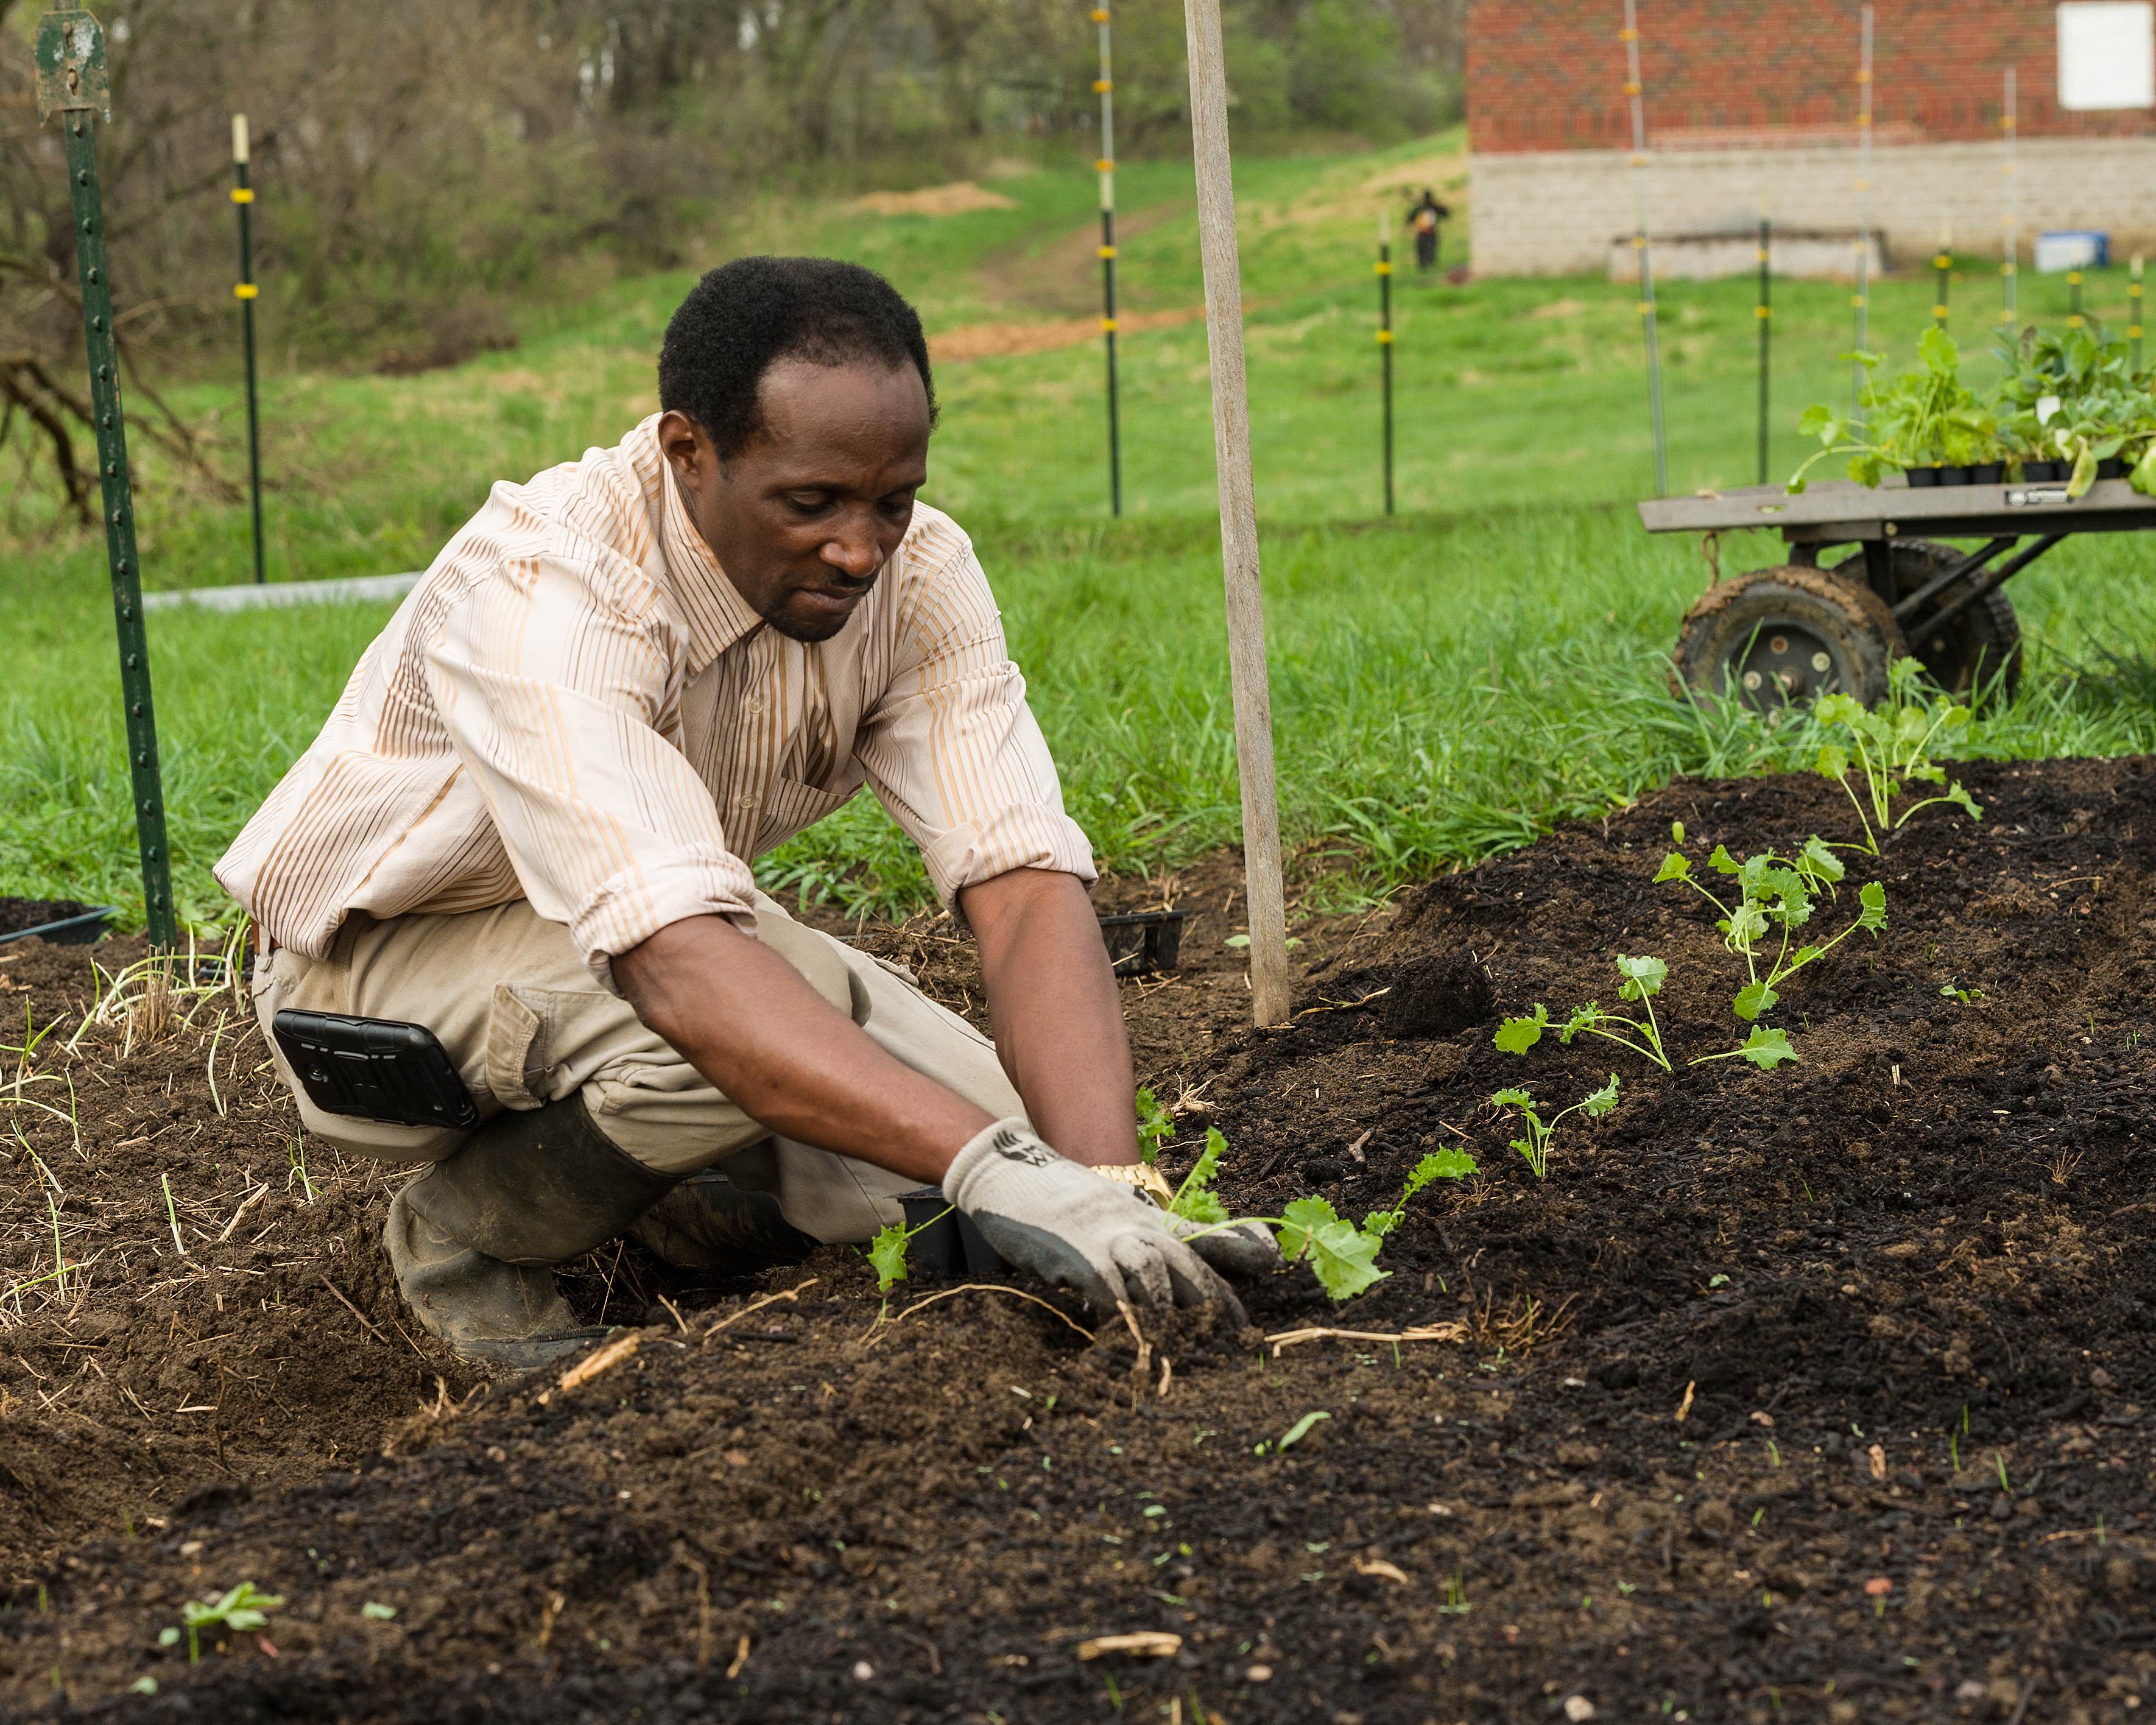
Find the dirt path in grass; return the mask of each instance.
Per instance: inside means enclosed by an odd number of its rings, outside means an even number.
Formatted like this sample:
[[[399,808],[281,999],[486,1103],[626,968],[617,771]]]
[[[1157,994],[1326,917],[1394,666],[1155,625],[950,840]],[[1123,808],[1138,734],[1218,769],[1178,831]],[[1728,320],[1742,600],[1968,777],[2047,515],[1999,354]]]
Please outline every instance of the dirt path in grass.
[[[1014,1292],[904,1287],[885,1317],[860,1259],[835,1250],[749,1284],[696,1284],[627,1253],[580,1266],[575,1297],[642,1325],[636,1348],[588,1381],[473,1381],[404,1337],[372,1243],[387,1183],[310,1163],[316,1198],[287,1178],[289,1120],[248,1052],[218,1057],[220,1117],[208,1096],[203,1015],[122,1062],[103,1044],[75,1062],[77,1122],[14,1111],[64,1201],[18,1144],[0,1168],[0,1289],[53,1268],[52,1211],[80,1281],[9,1296],[0,1329],[0,1543],[13,1584],[0,1618],[0,1707],[72,1717],[608,1719],[1437,1721],[1606,1717],[2109,1719],[2156,1697],[2152,1472],[2152,1055],[2143,1004],[2156,959],[2156,774],[2142,761],[1968,768],[1986,819],[1922,814],[1877,863],[1890,920],[1789,983],[1779,1014],[1803,1061],[1769,1074],[1731,1060],[1664,1074],[1604,1042],[1496,1051],[1494,1014],[1614,997],[1618,952],[1664,957],[1663,1029],[1685,1055],[1731,1046],[1736,968],[1697,899],[1651,880],[1678,818],[1695,855],[1845,836],[1847,803],[1816,778],[1679,784],[1624,814],[1433,884],[1392,914],[1302,925],[1300,1019],[1286,1031],[1246,1031],[1231,868],[1219,861],[1177,884],[1195,920],[1177,978],[1125,986],[1142,1071],[1186,1107],[1168,1163],[1185,1167],[1208,1122],[1227,1132],[1231,1201],[1259,1213],[1315,1189],[1355,1216],[1383,1204],[1425,1147],[1471,1148],[1481,1176],[1427,1192],[1383,1252],[1389,1278],[1337,1309],[1299,1271],[1248,1290],[1249,1330],[1188,1320],[1086,1335]],[[1567,1121],[1537,1183],[1485,1098],[1518,1082],[1562,1106],[1616,1070],[1625,1100],[1600,1122]],[[249,1579],[286,1598],[263,1634],[213,1638],[199,1666],[157,1645],[182,1599]],[[978,973],[947,923],[861,932],[957,1004],[978,1005]],[[81,981],[54,952],[0,964],[41,1019]],[[174,1253],[159,1177],[173,1183],[187,1259]],[[1327,1324],[1366,1335],[1286,1339]]]

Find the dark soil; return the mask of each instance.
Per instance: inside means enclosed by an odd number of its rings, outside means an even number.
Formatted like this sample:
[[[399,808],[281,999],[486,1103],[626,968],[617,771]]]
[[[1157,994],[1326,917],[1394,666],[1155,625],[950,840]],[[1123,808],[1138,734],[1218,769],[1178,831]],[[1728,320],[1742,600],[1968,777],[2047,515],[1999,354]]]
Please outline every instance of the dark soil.
[[[1179,1168],[1209,1122],[1228,1134],[1230,1201],[1255,1214],[1315,1188],[1355,1216],[1384,1204],[1424,1149],[1469,1147],[1482,1173],[1425,1193],[1383,1253],[1390,1278],[1338,1309],[1299,1271],[1245,1290],[1251,1328],[1190,1318],[1085,1335],[1017,1291],[901,1289],[883,1320],[867,1266],[839,1250],[747,1283],[696,1285],[628,1251],[597,1254],[572,1280],[587,1309],[646,1320],[637,1351],[570,1389],[555,1375],[480,1384],[403,1331],[373,1235],[393,1178],[314,1166],[315,1202],[286,1174],[290,1125],[249,1034],[225,1033],[218,1116],[204,1076],[210,1007],[121,1059],[117,1030],[92,1032],[72,1064],[80,1124],[16,1112],[58,1183],[71,1284],[8,1294],[0,1317],[0,1552],[15,1585],[0,1622],[0,1702],[35,1716],[386,1720],[1422,1720],[2120,1718],[2156,1696],[2151,1117],[2156,773],[2132,760],[1967,768],[1984,821],[1932,810],[1852,871],[1822,931],[1852,916],[1855,885],[1882,879],[1891,919],[1791,981],[1777,1014],[1804,1060],[1775,1072],[1685,1060],[1741,1040],[1727,1003],[1742,974],[1695,896],[1651,880],[1678,818],[1695,855],[1851,836],[1846,803],[1817,778],[1687,784],[1414,894],[1394,915],[1301,921],[1301,1014],[1286,1030],[1251,1033],[1225,860],[1172,886],[1193,911],[1181,975],[1125,985],[1142,1074],[1180,1109]],[[1676,1073],[1589,1038],[1507,1056],[1489,1042],[1494,1013],[1616,1001],[1618,952],[1668,961],[1659,1009]],[[0,1291],[53,1267],[49,1188],[17,1146],[0,1174]],[[1514,1083],[1562,1108],[1616,1071],[1625,1101],[1602,1121],[1567,1120],[1537,1183],[1485,1098]],[[249,1580],[285,1597],[262,1635],[209,1635],[199,1666],[157,1644],[182,1601]],[[980,999],[968,950],[945,922],[861,932],[962,1006]],[[33,947],[0,963],[39,1019],[88,993],[83,955]],[[1161,1657],[1086,1644],[1137,1630],[1181,1638]],[[1495,983],[1482,1022],[1438,1029],[1476,1008],[1461,954]],[[158,1176],[171,1178],[190,1251],[174,1254]],[[1122,883],[1116,908],[1161,901],[1163,884]]]
[[[73,901],[44,901],[0,896],[0,936],[13,934],[87,914],[95,907]]]

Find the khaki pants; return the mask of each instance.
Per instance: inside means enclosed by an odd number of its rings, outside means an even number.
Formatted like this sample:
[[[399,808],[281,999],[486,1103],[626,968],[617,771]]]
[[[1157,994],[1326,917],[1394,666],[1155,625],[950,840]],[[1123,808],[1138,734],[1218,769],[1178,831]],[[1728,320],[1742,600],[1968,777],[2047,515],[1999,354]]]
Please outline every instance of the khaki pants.
[[[501,1109],[531,1109],[581,1092],[593,1122],[618,1148],[653,1171],[682,1177],[721,1163],[733,1183],[776,1195],[789,1223],[823,1242],[861,1242],[901,1215],[894,1195],[919,1183],[852,1158],[777,1137],[747,1116],[638,1019],[626,1001],[601,988],[561,927],[521,901],[475,912],[348,921],[328,958],[318,962],[281,948],[257,968],[253,984],[257,1014],[308,1132],[343,1151],[400,1165],[424,1164],[450,1155],[465,1137],[445,1128],[398,1127],[319,1111],[303,1094],[269,1030],[275,1013],[288,1008],[411,1022],[432,1029],[457,1066],[484,1119]],[[988,1038],[921,993],[911,973],[795,922],[759,892],[757,935],[889,1053],[1001,1119],[1024,1111]]]

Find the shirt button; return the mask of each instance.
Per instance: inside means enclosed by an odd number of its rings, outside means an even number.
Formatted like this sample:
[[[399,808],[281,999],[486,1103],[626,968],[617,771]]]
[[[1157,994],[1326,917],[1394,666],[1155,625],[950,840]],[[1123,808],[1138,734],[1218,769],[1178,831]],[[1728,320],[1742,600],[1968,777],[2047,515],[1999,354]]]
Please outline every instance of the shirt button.
[[[736,799],[736,803],[738,808],[747,809],[754,806],[755,798],[752,793],[744,793],[738,795]]]
[[[742,704],[742,711],[747,714],[752,716],[761,714],[763,704],[760,698],[752,696],[745,700]]]

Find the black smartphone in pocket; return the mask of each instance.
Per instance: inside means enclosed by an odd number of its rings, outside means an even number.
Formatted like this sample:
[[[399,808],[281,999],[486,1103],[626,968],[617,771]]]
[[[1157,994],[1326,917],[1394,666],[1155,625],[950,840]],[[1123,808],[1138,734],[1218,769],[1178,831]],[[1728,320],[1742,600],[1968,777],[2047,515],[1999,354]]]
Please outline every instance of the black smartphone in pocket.
[[[416,1024],[287,1009],[275,1014],[271,1026],[277,1042],[309,1099],[323,1112],[408,1127],[470,1129],[478,1122],[477,1108],[446,1050],[429,1029]]]

